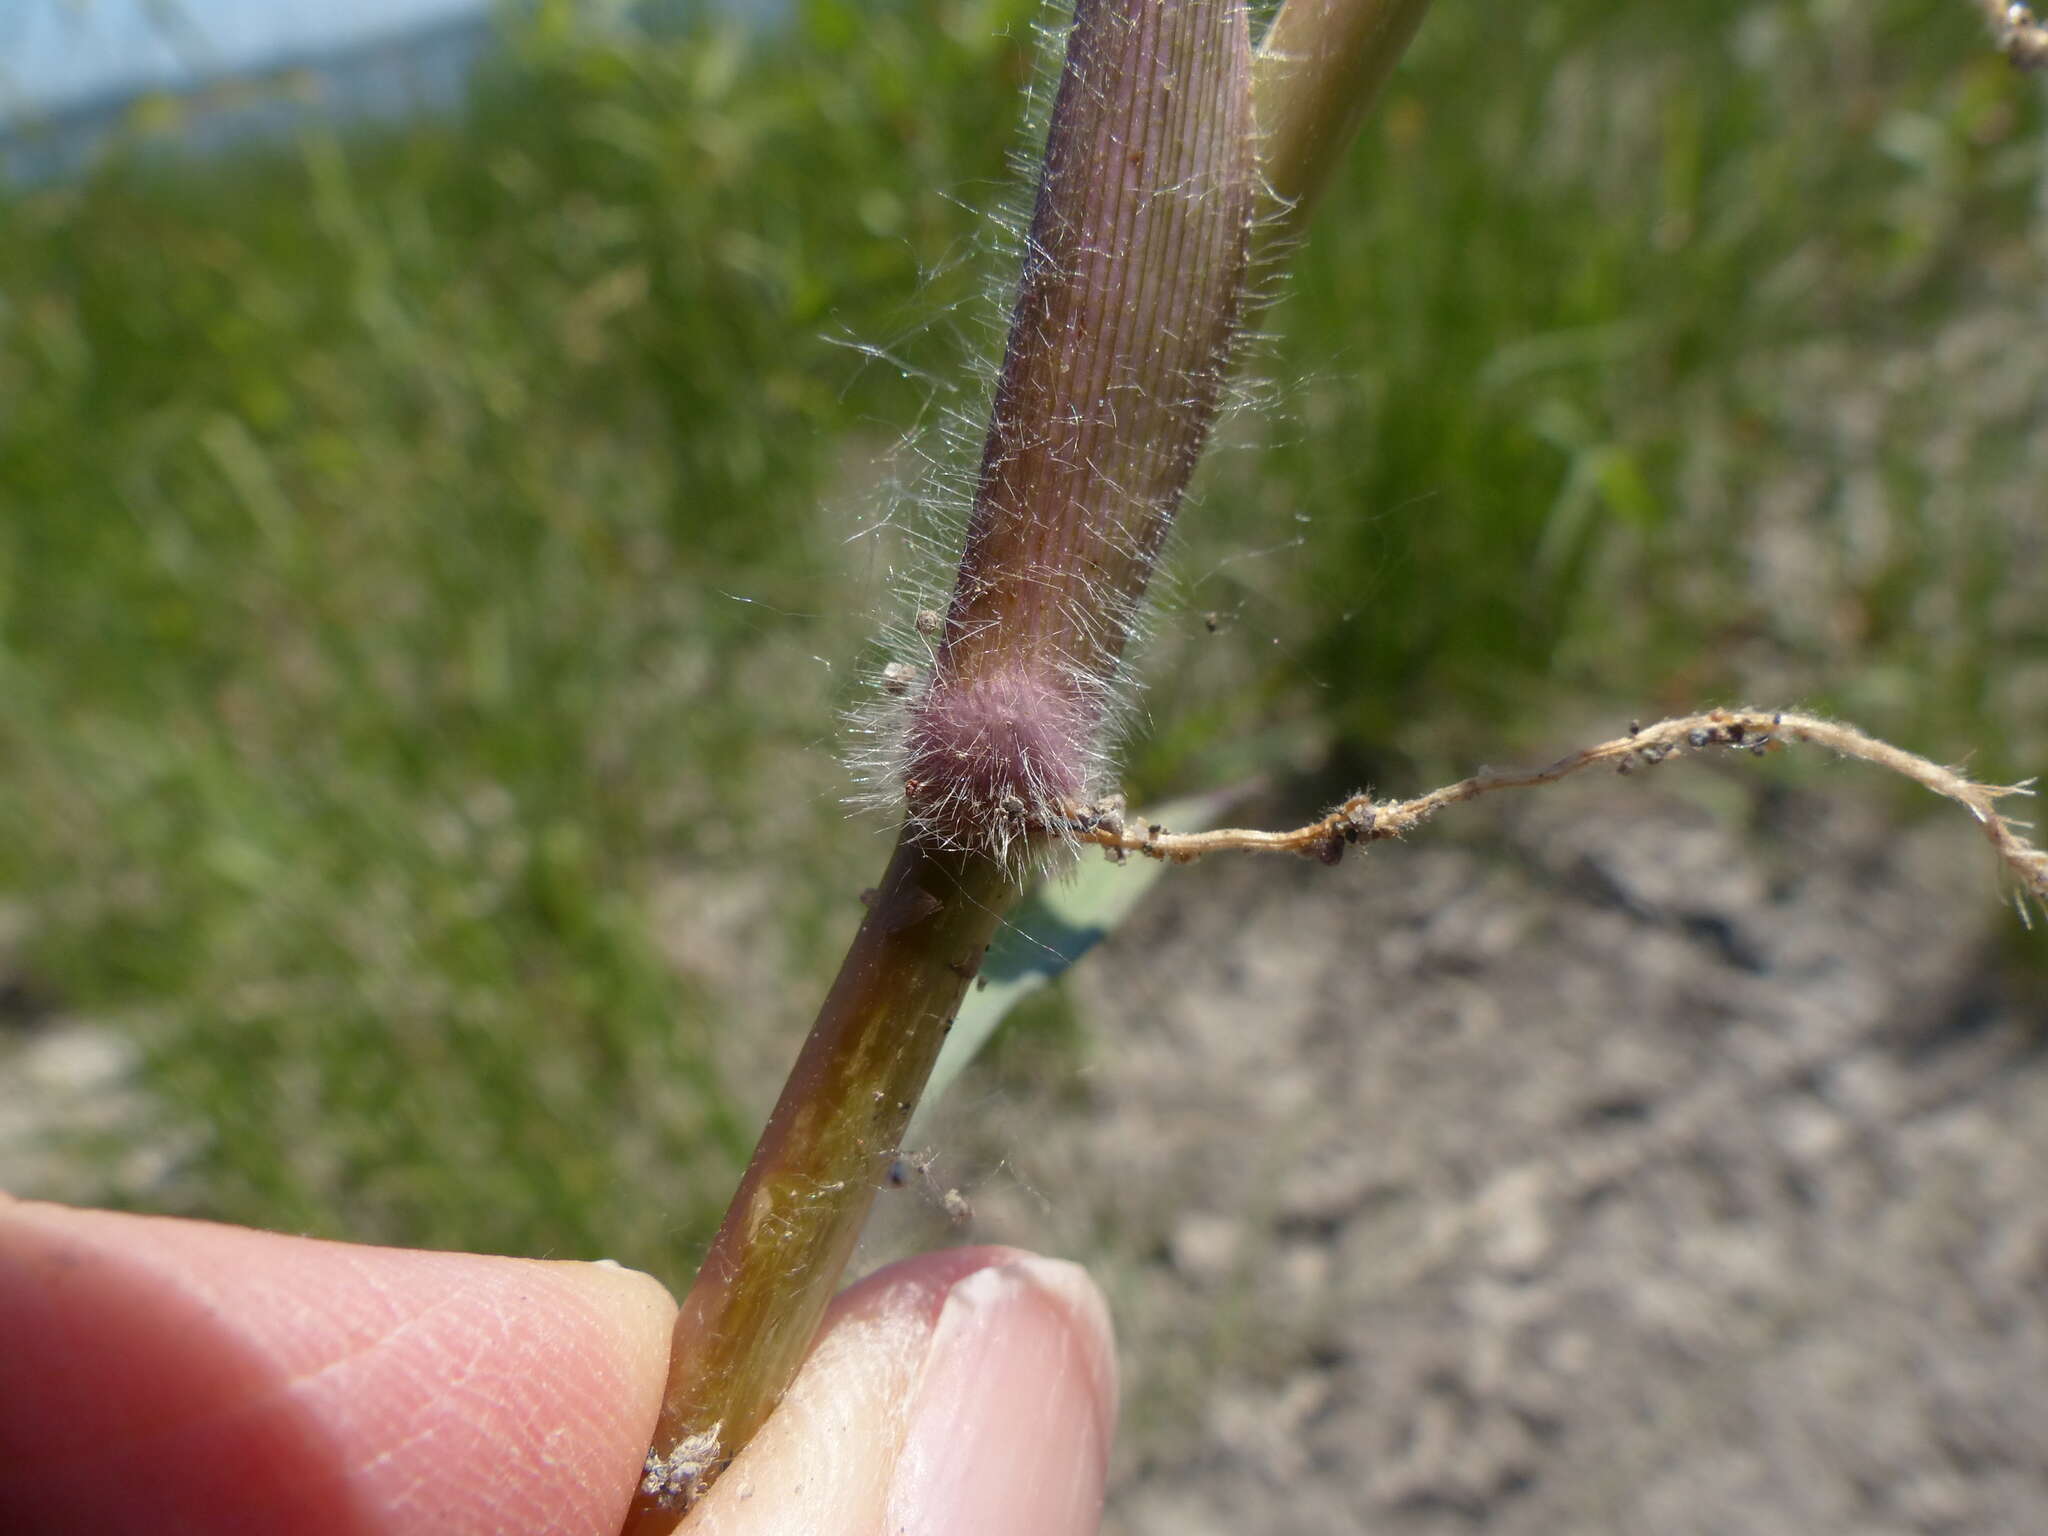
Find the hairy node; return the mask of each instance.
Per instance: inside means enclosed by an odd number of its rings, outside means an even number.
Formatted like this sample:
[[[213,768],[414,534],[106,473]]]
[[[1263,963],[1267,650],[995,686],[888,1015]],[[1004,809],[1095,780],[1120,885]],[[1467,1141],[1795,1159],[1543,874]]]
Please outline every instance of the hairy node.
[[[911,816],[942,840],[1006,856],[1039,833],[1059,831],[1087,797],[1101,711],[1075,678],[1048,667],[1037,657],[1005,658],[984,672],[968,676],[937,675],[909,712],[903,782]]]

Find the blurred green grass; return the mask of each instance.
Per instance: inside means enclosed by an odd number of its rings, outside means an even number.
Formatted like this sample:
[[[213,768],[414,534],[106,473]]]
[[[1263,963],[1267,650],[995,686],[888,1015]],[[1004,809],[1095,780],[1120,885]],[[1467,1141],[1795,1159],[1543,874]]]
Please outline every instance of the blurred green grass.
[[[460,118],[181,165],[130,153],[81,185],[13,191],[0,212],[0,887],[23,913],[13,968],[51,1005],[134,1032],[170,1123],[192,1134],[176,1176],[106,1197],[357,1239],[617,1258],[672,1274],[715,1217],[760,1108],[745,1063],[792,1052],[881,850],[878,826],[843,818],[835,720],[903,543],[864,538],[879,459],[983,340],[1004,283],[983,210],[1007,200],[1036,7],[1007,0],[881,7],[812,0],[787,37],[703,29],[636,38],[576,28],[558,6],[522,27]],[[1151,727],[1132,747],[1137,792],[1188,791],[1278,755],[1423,765],[1536,739],[1556,711],[1797,696],[1996,773],[2048,757],[2048,612],[2040,506],[2041,106],[1954,6],[1538,1],[1501,20],[1448,7],[1431,19],[1347,179],[1329,199],[1253,370],[1263,382],[1204,481],[1149,665]]]

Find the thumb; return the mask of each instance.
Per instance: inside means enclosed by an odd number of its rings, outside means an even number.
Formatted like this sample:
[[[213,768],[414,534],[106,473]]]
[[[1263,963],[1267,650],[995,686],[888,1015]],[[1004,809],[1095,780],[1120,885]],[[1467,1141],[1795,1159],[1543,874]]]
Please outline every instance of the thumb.
[[[1116,1409],[1116,1370],[1108,1313],[1100,1294],[1081,1268],[1009,1249],[981,1247],[923,1255],[880,1271],[838,1298],[814,1351],[781,1406],[680,1528],[677,1536],[1010,1536],[1092,1536],[1098,1527]]]

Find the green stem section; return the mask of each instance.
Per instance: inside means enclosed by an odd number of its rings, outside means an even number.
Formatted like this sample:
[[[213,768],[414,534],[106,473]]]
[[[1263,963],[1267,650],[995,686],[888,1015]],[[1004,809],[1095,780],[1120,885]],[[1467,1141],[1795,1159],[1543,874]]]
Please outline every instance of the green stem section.
[[[1272,205],[1261,227],[1261,243],[1270,252],[1298,238],[1314,205],[1419,26],[1430,0],[1287,0],[1262,38],[1253,64],[1253,101],[1260,134],[1259,163]]]
[[[667,1504],[684,1504],[758,1428],[791,1380],[810,1345],[964,993],[999,922],[1019,895],[1021,877],[984,855],[935,849],[906,836],[901,839],[675,1325],[670,1377],[654,1444],[665,1452],[694,1437],[702,1474],[679,1476]],[[661,1499],[641,1495],[626,1530],[667,1529],[676,1517]]]

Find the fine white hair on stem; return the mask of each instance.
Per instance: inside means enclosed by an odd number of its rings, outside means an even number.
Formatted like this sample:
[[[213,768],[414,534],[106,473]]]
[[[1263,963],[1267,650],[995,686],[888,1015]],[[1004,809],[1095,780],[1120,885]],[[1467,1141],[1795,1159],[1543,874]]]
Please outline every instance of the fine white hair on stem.
[[[856,537],[886,533],[895,548],[888,569],[889,597],[861,667],[862,691],[845,710],[843,758],[853,784],[845,802],[855,812],[889,815],[905,810],[905,779],[911,776],[913,725],[929,689],[979,478],[979,464],[1016,296],[1016,273],[1030,247],[1030,221],[1052,106],[1072,22],[1070,8],[1049,6],[1028,26],[1031,47],[1015,141],[1006,154],[1010,174],[995,184],[977,186],[970,205],[979,220],[978,263],[988,273],[979,293],[932,322],[953,331],[951,351],[970,376],[955,384],[936,374],[921,417],[896,443],[896,469],[875,492],[877,509]],[[1127,712],[1112,706],[1091,739],[1101,756],[1093,771],[1106,773]],[[1010,857],[1009,819],[997,817],[990,825],[998,852]],[[1105,703],[1121,696],[1127,675],[1105,692]],[[856,342],[841,342],[871,356],[879,349]],[[935,825],[926,827],[944,842],[949,840]]]
[[[1178,506],[1221,403],[1237,346],[1257,194],[1248,13],[1237,0],[1184,8],[1126,0],[1081,0],[1073,14],[1030,220],[1020,233],[1021,266],[977,465],[970,478],[958,442],[936,478],[963,534],[957,571],[944,601],[923,585],[900,652],[875,669],[878,702],[855,716],[855,764],[870,803],[903,797],[913,833],[934,844],[1020,862],[1072,841],[1071,822],[1113,782],[1109,762],[1132,692],[1126,658]]]
[[[1224,851],[1285,851],[1337,862],[1346,846],[1400,837],[1450,806],[1502,790],[1537,787],[1604,765],[1625,773],[1683,754],[1720,748],[1765,753],[1782,744],[1809,744],[1889,770],[1965,807],[2020,885],[2022,918],[2027,897],[2048,908],[2048,855],[2022,835],[2029,826],[2000,812],[2000,800],[2033,794],[2033,780],[2010,785],[1985,784],[1842,723],[1799,712],[1717,709],[1632,728],[1626,735],[1582,749],[1539,769],[1512,771],[1487,770],[1409,800],[1382,801],[1365,794],[1352,796],[1318,819],[1286,831],[1231,829],[1179,834],[1138,817],[1078,824],[1074,835],[1118,858],[1134,853],[1179,863]]]

